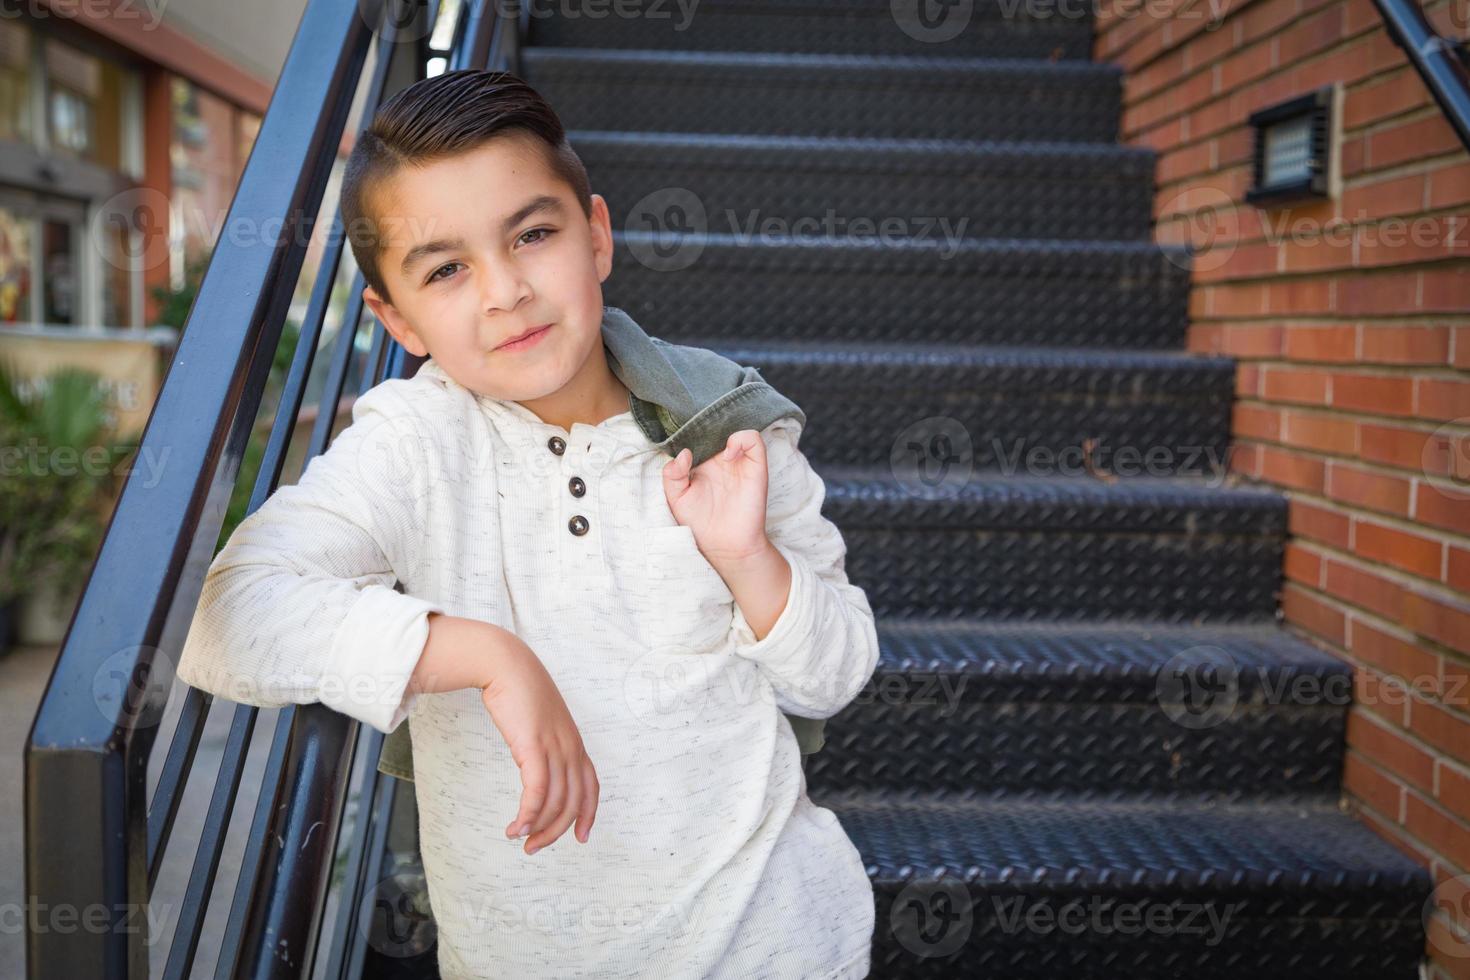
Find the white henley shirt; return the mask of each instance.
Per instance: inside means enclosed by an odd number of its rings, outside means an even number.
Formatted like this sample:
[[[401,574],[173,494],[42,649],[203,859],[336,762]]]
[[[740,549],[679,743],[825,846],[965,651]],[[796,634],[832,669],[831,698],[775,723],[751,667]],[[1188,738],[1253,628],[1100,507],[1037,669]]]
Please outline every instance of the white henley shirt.
[[[479,395],[455,382],[430,358],[413,378],[384,381],[356,399],[351,422],[293,485],[282,486],[238,527],[210,567],[176,674],[184,683],[232,700],[270,708],[317,701],[387,733],[411,714],[421,854],[437,930],[439,970],[445,978],[657,978],[843,980],[867,976],[875,921],[874,894],[859,853],[832,811],[810,802],[794,731],[781,712],[828,718],[854,699],[877,665],[874,616],[864,591],[846,580],[844,539],[821,511],[825,486],[797,447],[801,426],[789,417],[764,428],[769,473],[767,534],[793,569],[789,599],[769,635],[757,641],[729,589],[667,506],[660,470],[667,461],[628,413],[565,430],[516,403]],[[516,633],[539,656],[565,698],[602,787],[596,821],[585,846],[568,831],[533,856],[503,833],[520,806],[521,776],[476,689],[414,696],[405,689],[425,643],[430,611],[491,622]]]

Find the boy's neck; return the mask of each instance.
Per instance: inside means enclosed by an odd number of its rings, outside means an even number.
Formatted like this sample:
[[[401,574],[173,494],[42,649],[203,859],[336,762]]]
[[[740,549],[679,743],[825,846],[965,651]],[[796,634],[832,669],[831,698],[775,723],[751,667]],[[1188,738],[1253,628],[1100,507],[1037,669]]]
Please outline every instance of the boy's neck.
[[[598,344],[581,370],[560,389],[543,397],[517,402],[538,416],[542,421],[568,431],[577,422],[593,425],[630,410],[630,391],[610,368],[604,344]]]

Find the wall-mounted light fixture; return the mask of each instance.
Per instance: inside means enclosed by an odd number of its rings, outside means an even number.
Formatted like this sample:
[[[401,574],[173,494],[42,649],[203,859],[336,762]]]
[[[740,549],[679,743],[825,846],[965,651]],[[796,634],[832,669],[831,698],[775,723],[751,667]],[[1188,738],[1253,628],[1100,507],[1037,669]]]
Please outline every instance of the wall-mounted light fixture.
[[[1331,197],[1332,191],[1332,164],[1335,154],[1334,112],[1337,86],[1329,85],[1307,94],[1257,111],[1248,118],[1254,132],[1253,181],[1246,194],[1246,201],[1252,203],[1276,203],[1295,200]]]

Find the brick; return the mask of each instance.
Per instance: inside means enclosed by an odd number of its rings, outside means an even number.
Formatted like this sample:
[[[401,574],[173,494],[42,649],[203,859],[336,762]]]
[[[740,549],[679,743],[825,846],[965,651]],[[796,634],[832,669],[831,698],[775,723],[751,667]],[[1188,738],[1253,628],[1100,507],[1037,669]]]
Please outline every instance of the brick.
[[[1427,173],[1428,187],[1427,207],[1432,208],[1442,208],[1470,201],[1470,163],[1456,162]]]
[[[1342,372],[1332,375],[1330,404],[1336,408],[1390,415],[1411,415],[1414,411],[1414,379],[1406,375],[1379,375]]]
[[[1388,723],[1407,730],[1410,705],[1409,691],[1402,681],[1383,675],[1369,667],[1362,667],[1354,672],[1354,699],[1353,710],[1363,710]]]
[[[1460,866],[1470,865],[1470,827],[1457,820],[1437,806],[1428,802],[1411,790],[1406,794],[1404,824],[1410,831]]]
[[[1470,549],[1454,545],[1448,545],[1445,580],[1446,584],[1462,593],[1470,593]]]
[[[1325,413],[1288,412],[1283,414],[1283,429],[1282,442],[1326,453],[1348,456],[1355,455],[1357,450],[1357,425],[1352,419]]]
[[[1453,367],[1465,369],[1470,369],[1470,327],[1457,327],[1452,331],[1450,362]]]
[[[1470,821],[1470,774],[1452,763],[1441,761],[1437,765],[1436,780],[1438,787],[1434,792],[1435,799],[1448,811],[1460,820]]]
[[[1206,313],[1212,317],[1257,317],[1267,311],[1267,287],[1257,284],[1251,284],[1247,286],[1217,286],[1207,289],[1205,296],[1207,306]]]
[[[1212,147],[1207,141],[1188,146],[1176,148],[1159,157],[1156,172],[1157,183],[1161,186],[1173,181],[1206,173],[1213,168]]]
[[[1235,395],[1240,398],[1254,398],[1259,397],[1263,384],[1262,368],[1256,364],[1245,362],[1237,365]]]
[[[1443,326],[1426,326],[1406,325],[1384,326],[1365,324],[1361,328],[1362,342],[1362,360],[1367,363],[1434,365],[1445,364],[1449,359],[1451,331]]]
[[[1342,600],[1371,611],[1391,620],[1398,621],[1402,614],[1404,595],[1403,588],[1374,569],[1361,567],[1330,558],[1324,560],[1324,588],[1329,594]]]
[[[1387,817],[1397,820],[1402,819],[1404,790],[1400,783],[1365,761],[1363,757],[1350,750],[1344,760],[1343,780],[1344,788]]]
[[[1208,282],[1220,280],[1257,278],[1274,275],[1279,271],[1281,252],[1274,246],[1264,243],[1238,244],[1231,240],[1218,240],[1194,242],[1199,253],[1194,260],[1194,282]]]
[[[1297,0],[1263,0],[1248,7],[1240,16],[1242,28],[1241,42],[1248,43],[1260,38],[1276,34],[1280,28],[1292,22],[1297,17],[1298,5]]]
[[[1341,5],[1334,5],[1294,23],[1289,28],[1276,35],[1279,65],[1286,66],[1325,49],[1344,37],[1344,12]]]
[[[1288,450],[1269,446],[1259,446],[1261,477],[1278,485],[1320,494],[1323,490],[1325,470],[1323,461]]]
[[[1441,541],[1423,536],[1404,529],[1357,517],[1354,523],[1354,553],[1363,558],[1379,562],[1434,581],[1439,579],[1445,547]]]
[[[1457,215],[1429,216],[1421,215],[1412,217],[1391,217],[1359,226],[1355,230],[1356,266],[1371,269],[1428,262],[1455,257],[1457,253],[1470,252],[1470,239],[1466,238],[1462,227],[1463,219]]]
[[[1330,376],[1325,372],[1318,370],[1271,366],[1262,367],[1261,389],[1262,397],[1267,400],[1316,405],[1327,405],[1329,398],[1329,388]]]
[[[1218,166],[1229,166],[1252,160],[1254,151],[1254,132],[1248,128],[1242,127],[1221,134],[1213,139]]]
[[[1309,587],[1317,587],[1320,583],[1321,561],[1317,553],[1293,541],[1287,541],[1283,556],[1283,570],[1286,578]]]
[[[1450,427],[1437,427],[1430,432],[1421,432],[1420,455],[1414,464],[1440,491],[1461,496],[1470,496],[1470,435],[1460,434]]]
[[[1385,423],[1365,421],[1359,423],[1359,455],[1364,461],[1416,470],[1421,469],[1427,433],[1421,430]]]
[[[1261,446],[1248,443],[1234,445],[1227,461],[1228,472],[1237,476],[1252,480],[1260,480],[1261,466]]]
[[[1273,56],[1271,41],[1265,40],[1245,49],[1233,53],[1219,64],[1219,93],[1229,92],[1238,88],[1243,84],[1262,77],[1272,69]]]
[[[1351,618],[1347,648],[1354,657],[1387,675],[1402,679],[1414,690],[1436,695],[1440,690],[1440,659],[1412,639],[1406,639],[1371,622],[1363,616],[1356,615]]]
[[[1341,217],[1345,220],[1355,224],[1388,216],[1417,213],[1423,207],[1427,177],[1423,174],[1410,174],[1405,176],[1370,181],[1355,181],[1343,188],[1340,204]]]
[[[1325,235],[1315,234],[1310,237],[1294,236],[1282,241],[1278,247],[1282,254],[1282,272],[1304,273],[1353,268],[1354,264],[1354,252],[1353,235],[1351,229],[1338,229],[1338,233]]]
[[[1462,713],[1470,712],[1470,658],[1460,659],[1457,654],[1439,655],[1440,667],[1440,682],[1436,693],[1440,703]]]
[[[1337,500],[1401,517],[1407,517],[1411,492],[1410,481],[1402,477],[1372,471],[1332,460],[1328,465],[1326,496]]]
[[[1277,357],[1282,353],[1284,346],[1284,329],[1281,324],[1224,324],[1220,335],[1222,344],[1217,352],[1239,357]]]
[[[1342,550],[1349,548],[1351,517],[1310,501],[1296,494],[1291,494],[1288,505],[1288,533]]]
[[[1464,653],[1470,653],[1470,604],[1450,597],[1416,589],[1403,589],[1402,593],[1403,625],[1446,646]]]
[[[1334,312],[1345,316],[1371,314],[1396,315],[1417,308],[1419,296],[1419,272],[1412,271],[1375,271],[1371,273],[1354,273],[1339,279]]]
[[[1414,498],[1414,516],[1419,522],[1463,534],[1470,534],[1470,497],[1463,489],[1444,487],[1425,480],[1416,487]]]
[[[1464,931],[1457,931],[1449,924],[1447,915],[1430,916],[1426,932],[1426,946],[1428,954],[1434,961],[1428,965],[1431,970],[1428,980],[1470,980],[1470,934]],[[1453,906],[1470,909],[1470,900],[1463,906]],[[1441,905],[1450,905],[1447,901]]]
[[[1440,112],[1436,111],[1419,119],[1368,135],[1367,164],[1376,170],[1462,149],[1456,134]]]
[[[1248,438],[1275,442],[1280,440],[1282,425],[1281,413],[1271,407],[1237,401],[1232,406],[1231,434],[1233,438]]]
[[[1281,609],[1286,620],[1300,628],[1335,645],[1341,646],[1345,639],[1346,617],[1341,610],[1322,600],[1319,595],[1288,580],[1283,586],[1281,596]]]
[[[1391,727],[1365,712],[1350,712],[1347,720],[1346,739],[1348,745],[1386,771],[1405,781],[1422,789],[1433,791],[1435,758],[1408,738],[1406,733]]]
[[[1464,715],[1453,712],[1433,702],[1415,698],[1409,705],[1410,730],[1424,741],[1452,758],[1462,761],[1470,754],[1470,722]]]
[[[1437,378],[1420,377],[1415,380],[1417,412],[1422,417],[1441,420],[1458,420],[1470,424],[1470,382]]]
[[[1418,307],[1421,311],[1430,312],[1442,311],[1460,313],[1470,306],[1470,267],[1442,267],[1426,269],[1419,274],[1422,278],[1421,296]]]
[[[1334,325],[1290,328],[1285,333],[1285,353],[1288,358],[1294,360],[1350,362],[1356,360],[1358,328],[1350,323]]]
[[[1343,125],[1345,131],[1354,129],[1431,104],[1432,98],[1413,68],[1406,65],[1396,71],[1350,87],[1344,92]]]

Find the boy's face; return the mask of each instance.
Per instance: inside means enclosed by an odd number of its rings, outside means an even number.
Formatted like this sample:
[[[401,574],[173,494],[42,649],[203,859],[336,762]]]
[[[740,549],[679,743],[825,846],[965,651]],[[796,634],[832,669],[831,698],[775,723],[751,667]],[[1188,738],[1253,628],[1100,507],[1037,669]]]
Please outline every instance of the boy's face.
[[[590,218],[583,213],[572,190],[546,166],[540,141],[530,134],[509,130],[472,150],[427,165],[405,167],[378,188],[370,203],[383,240],[378,262],[393,303],[366,286],[363,299],[398,342],[417,357],[432,356],[446,374],[468,389],[499,399],[526,403],[565,389],[570,393],[609,376],[605,365],[590,358],[601,350],[602,282],[611,273],[612,230],[605,200],[594,193]],[[552,325],[528,344],[504,347],[512,338],[548,324]],[[583,389],[581,397],[599,397]]]

